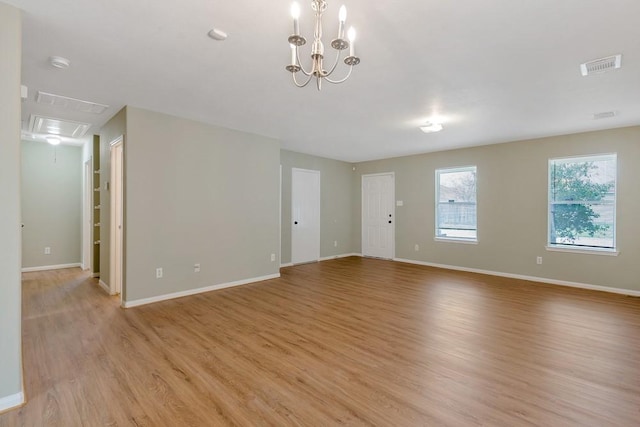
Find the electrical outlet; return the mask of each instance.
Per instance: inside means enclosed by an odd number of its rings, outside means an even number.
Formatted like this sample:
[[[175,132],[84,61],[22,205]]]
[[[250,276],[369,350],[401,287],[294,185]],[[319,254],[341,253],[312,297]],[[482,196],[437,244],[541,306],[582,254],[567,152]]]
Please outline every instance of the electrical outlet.
[[[276,261],[276,257],[275,253],[272,253],[270,258],[271,262],[275,262]]]
[[[420,245],[416,244],[414,245],[414,249],[416,252],[420,250],[419,246]]]
[[[200,265],[201,264],[198,263],[194,264],[194,271],[195,273],[199,273],[201,269]]]
[[[44,250],[44,254],[46,255],[50,255],[51,253],[51,248],[49,247],[45,247]]]
[[[542,257],[540,256],[539,255],[536,259],[536,263],[539,265],[543,264],[542,263]]]
[[[334,247],[337,247],[338,246],[338,242],[336,239],[334,242]]]
[[[156,268],[156,278],[159,279],[163,277],[163,269],[161,268]]]

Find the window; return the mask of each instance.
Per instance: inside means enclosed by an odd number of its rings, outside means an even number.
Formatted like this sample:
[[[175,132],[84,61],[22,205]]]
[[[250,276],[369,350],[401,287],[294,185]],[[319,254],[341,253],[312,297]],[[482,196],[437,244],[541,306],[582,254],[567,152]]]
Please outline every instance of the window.
[[[615,221],[617,158],[615,154],[556,159],[550,159],[549,164],[548,244],[550,248],[558,248],[615,251]]]
[[[476,194],[476,166],[436,170],[436,238],[458,240],[477,241]]]

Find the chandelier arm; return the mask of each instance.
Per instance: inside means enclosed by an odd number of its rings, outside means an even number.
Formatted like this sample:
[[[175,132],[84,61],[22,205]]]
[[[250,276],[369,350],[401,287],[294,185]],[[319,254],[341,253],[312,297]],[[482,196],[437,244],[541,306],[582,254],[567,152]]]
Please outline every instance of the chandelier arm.
[[[300,67],[300,71],[306,76],[311,76],[313,71],[313,68],[311,71],[307,72],[302,64],[302,63],[300,60],[299,54],[299,50],[296,46],[295,52],[296,50],[296,56],[297,62]]]
[[[295,85],[300,88],[302,88],[308,85],[311,80],[313,76],[309,74],[306,76],[308,76],[307,80],[303,83],[302,84],[297,81],[295,73],[292,73],[293,80]]]
[[[350,76],[353,69],[353,66],[349,66],[349,71],[347,75],[342,79],[338,80],[331,80],[330,78],[326,77],[325,78],[326,81],[333,84],[338,84],[342,83],[347,80]]]
[[[324,76],[325,78],[333,73],[336,68],[340,58],[341,54],[341,50],[337,50],[336,60],[330,70],[325,73]]]

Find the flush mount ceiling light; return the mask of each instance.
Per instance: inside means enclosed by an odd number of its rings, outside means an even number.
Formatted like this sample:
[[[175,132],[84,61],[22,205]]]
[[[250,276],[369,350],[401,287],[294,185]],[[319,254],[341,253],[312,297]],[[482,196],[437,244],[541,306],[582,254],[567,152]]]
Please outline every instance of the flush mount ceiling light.
[[[425,125],[419,127],[424,133],[432,133],[441,131],[443,128],[442,124],[438,123],[427,122]]]
[[[214,28],[208,32],[208,36],[213,39],[219,41],[223,41],[228,37],[227,33],[219,29],[215,28]]]
[[[61,69],[67,69],[70,65],[70,60],[62,57],[57,56],[54,56],[50,57],[50,63],[53,67]]]
[[[56,136],[46,136],[45,139],[48,143],[55,146],[60,144],[61,140],[61,138]]]
[[[337,38],[331,41],[331,47],[337,51],[334,64],[327,70],[323,67],[324,47],[322,40],[322,16],[327,8],[326,0],[311,0],[311,6],[315,15],[314,35],[311,50],[311,68],[308,72],[301,64],[299,52],[301,46],[305,45],[307,41],[304,37],[300,35],[299,26],[300,9],[298,3],[294,2],[291,8],[291,12],[293,19],[293,33],[288,39],[291,50],[291,63],[284,68],[291,72],[294,83],[297,87],[305,87],[315,76],[317,89],[320,90],[323,79],[332,84],[338,84],[344,82],[350,77],[353,67],[359,64],[360,60],[355,54],[355,31],[352,26],[348,31],[348,40],[344,40],[344,28],[347,14],[344,4],[339,10],[339,25]],[[336,69],[341,55],[342,50],[349,49],[349,55],[342,61],[349,67],[347,75],[341,79],[333,79],[329,78]],[[296,80],[296,73],[300,71],[307,77],[305,81],[301,83]]]

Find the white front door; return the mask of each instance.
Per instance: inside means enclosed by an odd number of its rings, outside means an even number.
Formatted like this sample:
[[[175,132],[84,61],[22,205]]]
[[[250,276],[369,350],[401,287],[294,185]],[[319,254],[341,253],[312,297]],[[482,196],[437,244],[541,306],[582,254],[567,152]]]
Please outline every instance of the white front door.
[[[296,264],[317,261],[320,257],[320,171],[292,168],[292,175],[292,263]]]
[[[362,175],[362,255],[366,256],[390,259],[394,258],[394,238],[395,222],[394,199],[395,186],[393,173]]]

